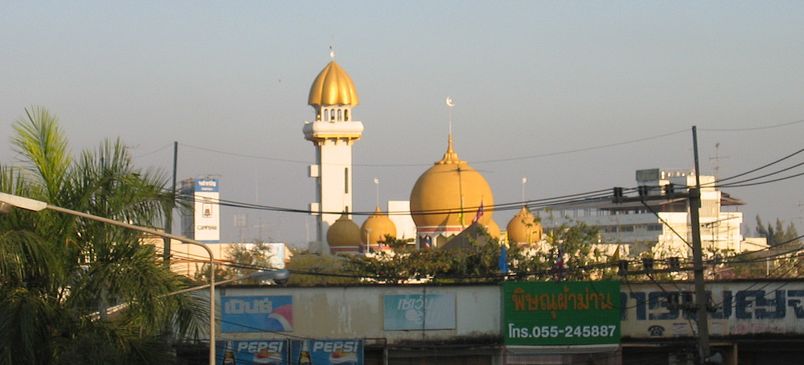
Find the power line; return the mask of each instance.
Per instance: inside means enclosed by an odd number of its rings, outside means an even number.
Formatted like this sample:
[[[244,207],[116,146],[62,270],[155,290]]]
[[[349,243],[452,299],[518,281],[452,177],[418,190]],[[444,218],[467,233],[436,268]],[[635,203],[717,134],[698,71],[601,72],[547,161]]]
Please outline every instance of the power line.
[[[782,123],[766,126],[751,127],[741,128],[734,128],[716,129],[714,128],[710,129],[702,128],[701,131],[718,132],[736,132],[755,131],[760,130],[773,129],[793,125],[797,124],[804,123],[804,119],[798,120],[790,122]]]

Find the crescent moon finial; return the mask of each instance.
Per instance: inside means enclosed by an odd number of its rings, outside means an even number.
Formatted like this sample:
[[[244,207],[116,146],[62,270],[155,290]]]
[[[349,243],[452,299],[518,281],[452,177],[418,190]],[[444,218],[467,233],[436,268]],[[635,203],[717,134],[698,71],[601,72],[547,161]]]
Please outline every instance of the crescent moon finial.
[[[449,96],[447,97],[446,98],[446,105],[451,108],[455,106],[454,100]]]

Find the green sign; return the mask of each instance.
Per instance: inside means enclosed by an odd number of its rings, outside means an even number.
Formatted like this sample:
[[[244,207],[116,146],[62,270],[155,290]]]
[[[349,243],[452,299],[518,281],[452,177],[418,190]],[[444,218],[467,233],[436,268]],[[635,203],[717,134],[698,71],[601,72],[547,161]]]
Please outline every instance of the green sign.
[[[503,336],[505,345],[570,345],[615,344],[620,341],[620,305],[619,282],[612,281],[588,282],[504,282],[503,287]]]

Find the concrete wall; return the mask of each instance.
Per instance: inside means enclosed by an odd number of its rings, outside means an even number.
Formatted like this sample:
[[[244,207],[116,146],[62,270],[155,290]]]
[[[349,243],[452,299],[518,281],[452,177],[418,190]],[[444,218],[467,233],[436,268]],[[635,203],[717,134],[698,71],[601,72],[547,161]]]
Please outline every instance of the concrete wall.
[[[288,332],[270,333],[222,333],[219,339],[256,339],[285,337],[282,335],[315,338],[384,338],[390,344],[408,340],[422,341],[452,339],[458,337],[500,336],[500,289],[496,286],[443,286],[439,287],[395,286],[365,287],[331,287],[297,288],[268,287],[252,288],[221,288],[218,293],[222,296],[268,296],[291,295],[293,302],[293,330]],[[402,294],[440,294],[455,295],[455,328],[438,330],[400,330],[384,331],[383,300],[384,295],[400,295]]]
[[[383,338],[390,344],[408,341],[434,341],[501,336],[501,287],[494,285],[477,286],[381,286],[286,288],[273,286],[253,287],[222,287],[218,292],[221,297],[292,296],[292,331],[275,333],[267,332],[225,333],[219,335],[219,339],[263,339],[287,337],[324,338]],[[791,281],[718,282],[706,284],[716,310],[710,316],[710,331],[713,336],[776,335],[804,336],[804,280]],[[656,339],[694,336],[695,321],[692,313],[683,309],[692,302],[694,289],[691,283],[660,283],[621,284],[621,332],[624,339]],[[455,327],[450,329],[426,330],[384,330],[383,298],[387,295],[406,295],[439,294],[455,297]]]

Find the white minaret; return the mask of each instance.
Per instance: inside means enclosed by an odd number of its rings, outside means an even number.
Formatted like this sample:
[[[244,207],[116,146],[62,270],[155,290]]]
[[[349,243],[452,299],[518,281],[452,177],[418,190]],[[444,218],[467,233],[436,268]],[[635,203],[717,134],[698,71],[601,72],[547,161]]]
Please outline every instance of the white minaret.
[[[352,108],[359,104],[359,100],[356,89],[349,75],[333,60],[320,72],[311,86],[308,102],[315,110],[315,122],[306,122],[303,128],[305,138],[313,143],[316,149],[316,163],[310,166],[309,175],[316,180],[316,201],[310,204],[310,209],[317,218],[317,229],[316,242],[325,243],[328,228],[340,217],[341,212],[352,212],[352,144],[360,138],[364,128],[362,122],[352,120]]]

